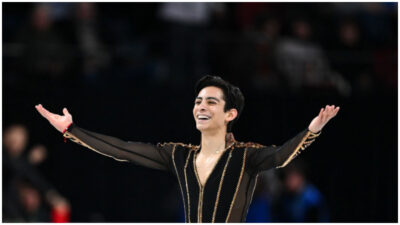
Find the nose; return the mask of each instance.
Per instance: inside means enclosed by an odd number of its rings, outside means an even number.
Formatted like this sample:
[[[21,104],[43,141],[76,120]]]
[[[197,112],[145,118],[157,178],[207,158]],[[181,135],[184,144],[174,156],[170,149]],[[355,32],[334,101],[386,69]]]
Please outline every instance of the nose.
[[[207,107],[206,109],[206,104],[203,102],[202,102],[198,105],[198,109],[201,113],[202,112],[206,111]]]

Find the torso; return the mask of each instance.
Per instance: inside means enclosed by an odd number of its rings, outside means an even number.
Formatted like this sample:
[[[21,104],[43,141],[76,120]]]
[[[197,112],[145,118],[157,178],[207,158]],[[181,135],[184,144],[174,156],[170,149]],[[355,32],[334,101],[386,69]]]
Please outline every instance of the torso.
[[[257,178],[256,176],[252,176],[253,172],[249,166],[250,153],[242,143],[236,143],[236,145],[231,145],[218,154],[213,154],[206,156],[202,154],[200,146],[182,146],[173,151],[173,160],[174,170],[177,175],[184,202],[185,214],[186,222],[244,222],[246,218],[248,208],[250,204]]]
[[[222,154],[215,154],[215,156],[212,156],[206,157],[200,153],[199,153],[196,158],[196,166],[197,174],[198,174],[201,185],[204,187],[208,178],[214,169],[220,158]]]

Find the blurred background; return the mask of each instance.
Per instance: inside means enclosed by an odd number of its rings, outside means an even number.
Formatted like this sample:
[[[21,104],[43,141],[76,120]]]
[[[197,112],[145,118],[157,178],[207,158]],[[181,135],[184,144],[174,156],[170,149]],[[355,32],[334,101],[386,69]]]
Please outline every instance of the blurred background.
[[[192,117],[195,81],[205,74],[217,75],[240,87],[246,98],[246,106],[234,130],[236,140],[279,145],[306,128],[322,107],[333,104],[341,107],[339,114],[325,127],[317,141],[286,168],[266,172],[261,176],[247,218],[247,222],[398,222],[397,127],[398,3],[200,3],[2,3],[3,15],[3,155],[2,222],[184,222],[182,201],[176,180],[171,174],[115,161],[68,141],[64,143],[62,135],[35,111],[34,105],[40,103],[52,112],[61,113],[62,107],[67,107],[77,125],[86,129],[132,141],[154,143],[168,141],[198,144],[200,135]]]

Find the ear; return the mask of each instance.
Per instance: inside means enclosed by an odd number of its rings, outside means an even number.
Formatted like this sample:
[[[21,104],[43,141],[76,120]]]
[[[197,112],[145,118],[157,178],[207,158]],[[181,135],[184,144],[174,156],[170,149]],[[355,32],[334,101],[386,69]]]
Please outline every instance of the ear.
[[[233,120],[237,117],[238,113],[237,109],[233,108],[231,109],[230,110],[226,112],[226,121],[229,122]]]

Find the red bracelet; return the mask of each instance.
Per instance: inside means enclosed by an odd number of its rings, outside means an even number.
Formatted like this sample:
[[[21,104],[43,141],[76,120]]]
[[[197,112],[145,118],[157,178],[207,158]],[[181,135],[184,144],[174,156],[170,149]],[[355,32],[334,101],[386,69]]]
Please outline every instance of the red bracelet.
[[[64,134],[72,124],[74,122],[72,122],[63,130],[62,134],[64,135]],[[64,137],[64,141],[66,144],[66,137]]]

